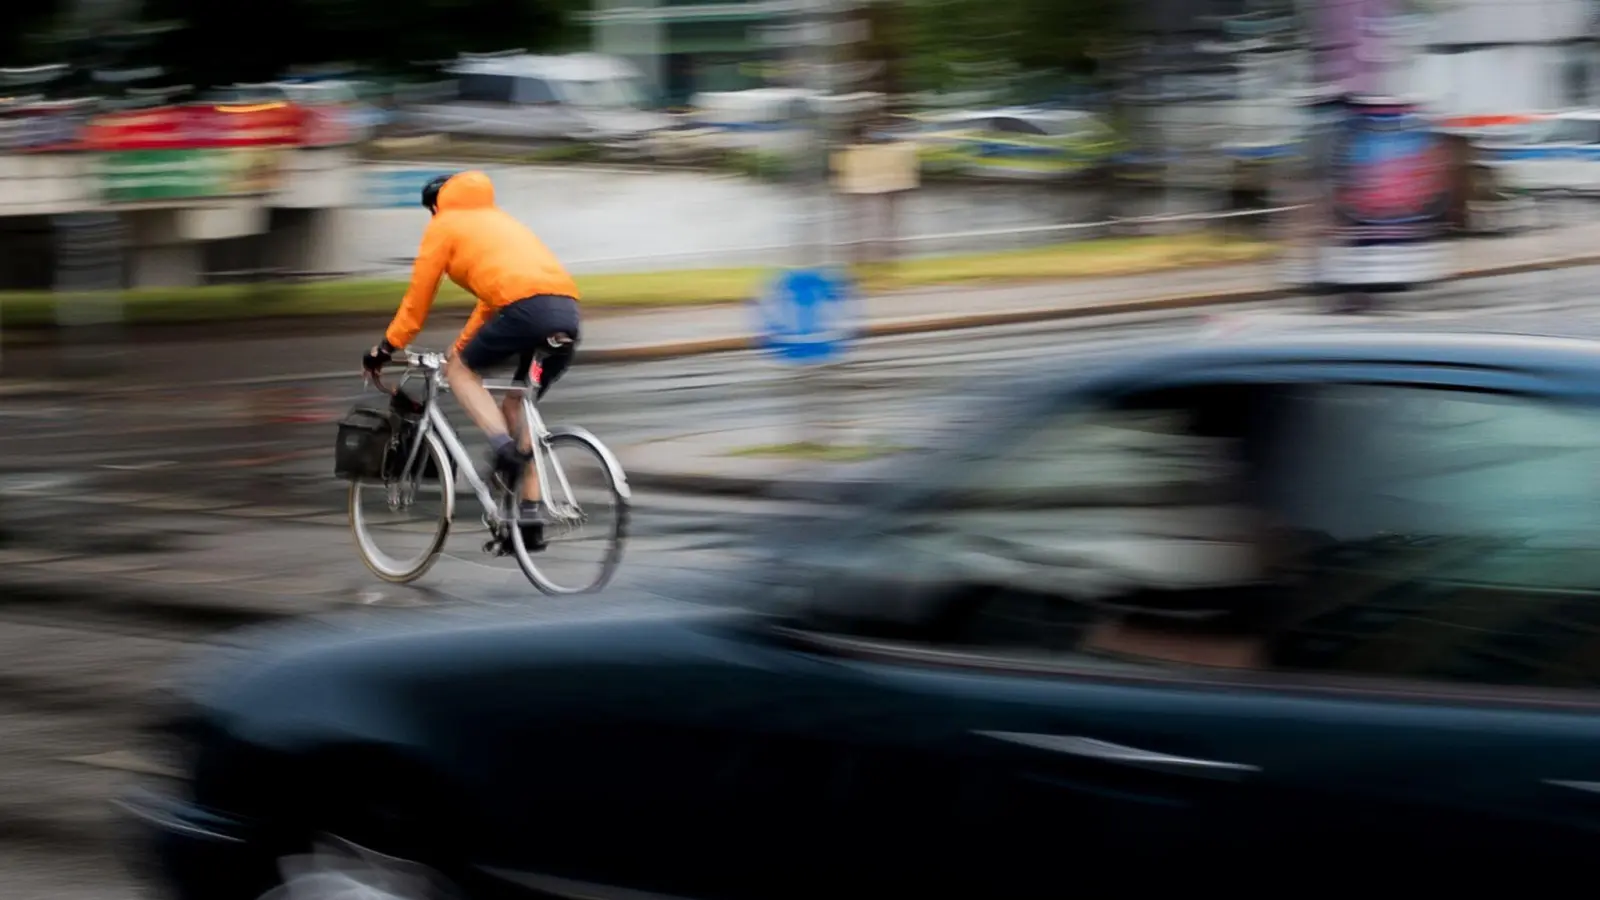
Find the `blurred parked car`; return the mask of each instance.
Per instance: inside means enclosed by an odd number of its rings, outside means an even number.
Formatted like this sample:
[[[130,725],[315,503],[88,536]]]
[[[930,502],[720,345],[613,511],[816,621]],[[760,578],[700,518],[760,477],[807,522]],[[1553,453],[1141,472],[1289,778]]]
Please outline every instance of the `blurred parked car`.
[[[881,109],[885,101],[884,95],[871,92],[827,93],[805,88],[768,87],[737,91],[704,92],[693,95],[689,120],[697,130],[709,131],[718,145],[734,150],[783,151],[804,150],[820,118],[831,118],[837,123]]]
[[[129,796],[150,863],[181,898],[295,897],[362,883],[383,897],[1039,897],[1112,886],[1120,895],[1178,880],[1254,889],[1314,876],[1318,887],[1408,877],[1439,887],[1470,875],[1559,880],[1589,871],[1600,800],[1600,342],[1519,336],[1417,333],[1377,327],[1241,332],[1057,377],[1012,392],[967,439],[938,449],[918,477],[868,496],[867,511],[781,547],[748,577],[661,584],[652,592],[706,603],[704,612],[552,623],[445,611],[310,625],[260,637],[239,658],[203,664],[177,695],[163,730],[184,777],[177,791]]]
[[[521,142],[578,141],[622,148],[644,141],[655,132],[678,124],[668,115],[646,109],[639,71],[621,58],[587,53],[562,56],[521,55],[463,59],[446,66],[446,73],[456,80],[455,96],[417,104],[400,111],[398,121],[408,130],[471,139],[511,140]]]
[[[1477,142],[1480,152],[1487,162],[1495,167],[1500,181],[1513,188],[1590,194],[1600,190],[1600,110],[1586,109],[1530,117],[1527,122],[1483,135]]]
[[[1065,110],[999,109],[986,111],[964,111],[921,114],[910,117],[912,125],[899,136],[917,142],[924,168],[956,170],[967,174],[996,177],[1048,177],[1074,173],[1108,161],[1122,145],[1113,130],[1096,115],[1083,111]]]
[[[361,82],[329,79],[279,81],[276,86],[280,87],[293,103],[315,110],[336,109],[335,123],[348,130],[351,141],[360,142],[371,139],[389,120],[388,112],[369,99],[376,91],[374,86]]]

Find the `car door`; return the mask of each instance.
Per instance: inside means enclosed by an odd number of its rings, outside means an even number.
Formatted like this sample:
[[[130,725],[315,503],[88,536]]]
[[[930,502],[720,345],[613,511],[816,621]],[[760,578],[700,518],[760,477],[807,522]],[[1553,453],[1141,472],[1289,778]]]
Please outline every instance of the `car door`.
[[[1593,774],[1600,770],[1600,717],[1595,716],[1596,622],[1600,620],[1600,410],[1581,388],[1553,380],[1502,381],[1507,376],[1455,371],[1407,381],[1323,385],[1300,398],[1294,443],[1285,443],[1272,502],[1279,517],[1301,530],[1328,536],[1327,549],[1304,560],[1306,580],[1319,588],[1303,595],[1272,636],[1271,669],[1290,682],[1338,678],[1342,721],[1321,735],[1338,756],[1296,773],[1301,793],[1325,798],[1316,836],[1331,842],[1362,836],[1372,851],[1415,865],[1471,857],[1482,866],[1514,860],[1577,873],[1600,814]]]
[[[901,511],[866,538],[843,541],[821,565],[808,631],[833,639],[857,694],[876,706],[875,717],[837,740],[850,746],[851,775],[841,789],[841,855],[851,870],[933,890],[983,891],[987,896],[1026,896],[1058,888],[1060,865],[1070,864],[1075,876],[1132,881],[1180,855],[1269,848],[1275,836],[1267,748],[1294,745],[1293,721],[1267,717],[1236,689],[1193,685],[1194,665],[1119,659],[1106,646],[1116,604],[1147,594],[1151,603],[1226,605],[1256,590],[1240,443],[1253,424],[1252,385],[1216,382],[1109,406],[1067,404],[996,438],[993,452],[954,464],[938,500]],[[909,868],[850,846],[871,846],[870,834],[908,835],[923,851]],[[1250,655],[1223,646],[1230,667]]]

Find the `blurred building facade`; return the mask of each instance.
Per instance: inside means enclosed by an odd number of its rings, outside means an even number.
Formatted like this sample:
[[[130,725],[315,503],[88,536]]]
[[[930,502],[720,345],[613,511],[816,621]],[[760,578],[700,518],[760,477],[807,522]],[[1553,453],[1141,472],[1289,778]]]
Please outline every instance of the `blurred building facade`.
[[[343,211],[355,205],[360,169],[353,165],[350,131],[324,112],[278,103],[236,107],[195,103],[99,111],[60,129],[41,127],[7,133],[7,145],[0,154],[0,259],[0,290],[78,289],[79,275],[91,267],[104,288],[179,287],[260,275],[264,272],[331,272],[345,264]],[[62,113],[48,102],[27,105],[15,121],[47,124]],[[115,252],[93,260],[92,248],[115,248]],[[114,231],[118,240],[102,239]]]
[[[597,52],[627,58],[646,74],[659,104],[684,105],[696,92],[740,90],[764,85],[764,70],[779,59],[781,50],[765,37],[771,28],[804,13],[808,6],[805,0],[598,0],[588,18]]]
[[[1600,23],[1600,5],[1590,0],[1440,0],[1425,7],[1416,40],[1420,50],[1396,87],[1445,114],[1500,113],[1591,106],[1600,101],[1600,61],[1596,52],[1597,27]]]

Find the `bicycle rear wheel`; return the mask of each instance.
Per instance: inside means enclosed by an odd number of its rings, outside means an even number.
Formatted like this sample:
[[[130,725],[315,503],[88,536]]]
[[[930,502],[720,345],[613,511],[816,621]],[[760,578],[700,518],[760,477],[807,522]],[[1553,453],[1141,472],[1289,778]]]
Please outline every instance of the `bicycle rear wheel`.
[[[530,553],[520,528],[510,529],[512,552],[523,572],[539,591],[552,595],[580,594],[599,590],[609,583],[619,566],[625,544],[629,510],[629,493],[624,475],[612,454],[594,437],[581,429],[563,428],[553,430],[546,462],[550,494],[545,499],[545,507],[556,521],[545,528],[546,549]],[[587,564],[572,558],[593,556]]]
[[[350,487],[348,505],[351,528],[360,556],[367,567],[380,578],[391,583],[409,583],[423,576],[436,562],[449,535],[454,509],[454,475],[450,460],[436,435],[429,433],[411,468],[392,481],[353,481]],[[398,546],[412,549],[386,549],[392,536]]]

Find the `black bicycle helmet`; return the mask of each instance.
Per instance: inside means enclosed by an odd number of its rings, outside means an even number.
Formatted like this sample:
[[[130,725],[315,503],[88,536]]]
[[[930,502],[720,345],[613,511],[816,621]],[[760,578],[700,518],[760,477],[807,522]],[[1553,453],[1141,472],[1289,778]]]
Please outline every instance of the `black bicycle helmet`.
[[[443,185],[453,176],[449,175],[441,175],[429,180],[423,187],[421,196],[422,200],[422,205],[432,213],[437,214],[438,196]]]

